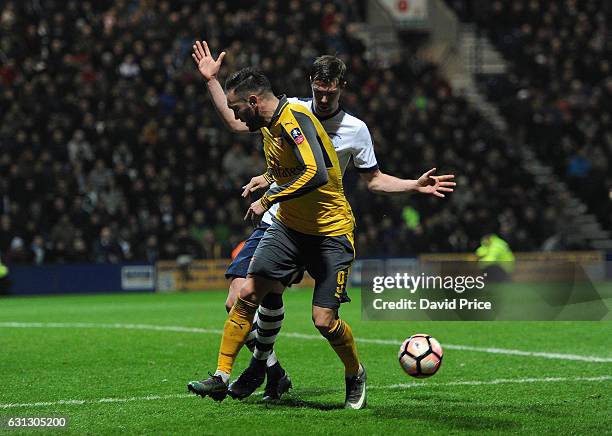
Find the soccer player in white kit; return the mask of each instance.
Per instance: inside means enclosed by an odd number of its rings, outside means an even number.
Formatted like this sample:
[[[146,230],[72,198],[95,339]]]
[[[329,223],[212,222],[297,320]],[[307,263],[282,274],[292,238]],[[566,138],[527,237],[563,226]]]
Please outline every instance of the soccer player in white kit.
[[[358,118],[344,111],[338,103],[345,84],[346,65],[336,56],[325,55],[316,59],[311,67],[310,78],[313,98],[288,98],[288,102],[302,104],[317,117],[333,142],[343,173],[351,160],[370,191],[382,194],[391,194],[417,192],[445,198],[445,193],[452,192],[455,185],[453,175],[434,176],[435,168],[429,170],[418,179],[402,179],[383,173],[378,166],[370,133],[366,124]],[[238,399],[245,398],[257,389],[267,377],[264,400],[278,400],[291,386],[291,381],[279,362],[273,350],[273,345],[284,318],[284,309],[281,295],[270,293],[259,306],[252,331],[246,344],[254,353],[249,367],[229,386],[228,395]],[[249,128],[237,118],[227,104],[226,95],[216,77],[226,52],[221,53],[216,60],[212,57],[206,42],[197,41],[192,56],[205,80],[216,110],[231,131],[239,133],[249,132]],[[232,262],[225,275],[231,282],[225,309],[231,309],[245,280],[249,264],[259,242],[278,210],[277,203],[266,212],[261,221]],[[243,198],[260,189],[267,190],[273,181],[266,173],[252,178],[244,187]],[[350,301],[345,294],[344,301]],[[295,283],[302,278],[296,277]]]

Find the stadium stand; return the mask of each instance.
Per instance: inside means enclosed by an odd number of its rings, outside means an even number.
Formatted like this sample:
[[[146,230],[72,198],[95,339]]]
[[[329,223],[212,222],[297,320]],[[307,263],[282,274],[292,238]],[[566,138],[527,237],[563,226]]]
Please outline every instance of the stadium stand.
[[[482,2],[471,0],[446,0],[463,21],[475,23],[480,31],[487,35],[509,62],[510,71],[502,76],[484,77],[483,82],[491,99],[497,102],[515,129],[517,139],[533,148],[541,159],[551,164],[557,174],[588,206],[607,230],[612,227],[612,202],[608,199],[612,188],[612,137],[611,133],[612,93],[612,73],[610,67],[612,56],[612,41],[610,30],[611,3],[598,0],[570,0],[559,2],[536,0],[523,0]]]
[[[474,251],[483,234],[497,230],[515,250],[534,250],[563,227],[563,212],[551,204],[520,165],[513,144],[498,134],[464,99],[456,95],[434,65],[409,57],[391,68],[379,69],[365,62],[361,43],[346,24],[364,19],[364,1],[340,1],[325,4],[301,0],[260,2],[262,7],[253,8],[251,2],[141,1],[23,1],[5,1],[0,11],[0,213],[0,252],[8,263],[36,263],[85,261],[106,262],[171,259],[185,253],[197,258],[228,258],[233,247],[252,230],[243,220],[247,203],[240,199],[240,187],[265,167],[257,135],[240,137],[225,131],[209,101],[189,53],[195,38],[206,39],[215,50],[226,49],[225,74],[247,65],[259,65],[270,77],[276,89],[293,96],[310,96],[306,70],[316,55],[337,52],[349,65],[348,87],[343,97],[344,106],[369,124],[382,170],[395,175],[414,178],[431,167],[458,175],[458,189],[444,200],[421,197],[383,197],[371,195],[352,172],[346,175],[345,184],[358,221],[357,250],[360,257],[410,255],[423,252]],[[588,132],[607,120],[588,108],[609,100],[610,83],[599,90],[600,100],[587,98],[576,114]],[[528,126],[527,137],[548,126]],[[602,162],[591,157],[593,173]],[[571,135],[569,150],[579,152]]]

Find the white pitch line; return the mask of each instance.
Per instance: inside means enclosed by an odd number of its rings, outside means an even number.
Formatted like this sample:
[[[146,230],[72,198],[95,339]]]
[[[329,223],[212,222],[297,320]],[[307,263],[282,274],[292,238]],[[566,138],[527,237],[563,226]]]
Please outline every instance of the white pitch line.
[[[47,323],[35,322],[0,322],[0,328],[82,328],[117,329],[163,331],[186,333],[215,334],[222,334],[222,330],[216,329],[206,329],[194,327],[116,323],[109,324],[95,323],[63,323],[51,322]],[[580,361],[594,363],[612,363],[612,357],[605,357],[558,353],[528,351],[511,349],[484,347],[479,347],[464,345],[444,344],[443,349],[510,355],[574,361]],[[356,342],[383,345],[391,345],[398,346],[403,340],[387,339],[356,338]],[[281,336],[307,340],[322,340],[321,335],[312,335],[299,333],[283,332]]]
[[[537,352],[509,349],[470,346],[462,345],[444,344],[442,349],[469,351],[497,354],[516,355],[520,356],[539,357],[553,359],[591,362],[604,363],[612,363],[612,358],[604,357],[569,354],[557,353]],[[361,338],[355,338],[356,342],[384,345],[396,345],[401,344],[402,340],[381,339]],[[300,333],[281,333],[284,336],[302,339],[320,339],[320,336],[302,334]]]
[[[490,348],[478,347],[459,345],[453,345],[447,344],[444,348],[449,349],[469,351],[482,352],[494,354],[499,354],[534,357],[540,357],[550,359],[555,359],[602,363],[608,363],[612,362],[612,358],[593,356],[557,353],[539,352],[535,352],[512,349]]]
[[[486,381],[478,380],[470,380],[443,382],[432,382],[426,381],[395,384],[384,386],[368,386],[368,389],[380,390],[401,389],[420,387],[471,386],[486,386],[506,384],[544,383],[577,382],[602,382],[612,380],[612,376],[598,376],[594,377],[580,377],[570,378],[558,377],[536,378],[502,379],[495,379]],[[29,403],[10,403],[0,404],[0,410],[19,408],[48,407],[51,406],[72,406],[74,405],[120,403],[139,401],[147,401],[190,398],[199,399],[199,397],[192,394],[171,394],[169,395],[155,395],[139,397],[117,398],[108,398],[84,400],[64,400]]]
[[[433,382],[421,382],[403,383],[382,387],[371,387],[375,389],[381,388],[392,389],[418,387],[443,386],[472,386],[487,385],[510,384],[541,383],[574,382],[599,382],[612,380],[612,376],[597,376],[593,377],[579,377],[573,378],[557,377],[535,378],[509,379],[496,379],[485,381],[474,380],[468,381],[454,381],[441,383]]]
[[[46,407],[50,406],[73,405],[95,404],[118,403],[138,401],[147,401],[172,399],[189,398],[198,398],[191,394],[172,394],[170,395],[161,395],[163,396],[156,395],[140,397],[118,398],[105,398],[93,400],[65,400],[30,403],[14,403],[0,404],[0,409],[35,407]]]
[[[0,328],[81,328],[104,329],[118,329],[141,330],[164,331],[190,333],[215,334],[222,334],[224,331],[217,329],[205,329],[194,327],[155,325],[143,324],[107,323],[85,323],[81,322],[69,323],[50,322],[46,323],[36,322],[0,322]]]

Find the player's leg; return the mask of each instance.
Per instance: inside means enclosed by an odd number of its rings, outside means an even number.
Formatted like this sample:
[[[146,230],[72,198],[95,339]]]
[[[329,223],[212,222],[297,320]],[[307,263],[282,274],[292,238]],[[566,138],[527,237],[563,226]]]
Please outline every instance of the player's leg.
[[[280,282],[274,279],[273,274],[251,276],[246,279],[224,325],[224,330],[219,353],[217,371],[206,380],[189,382],[187,389],[203,397],[207,395],[216,400],[220,401],[224,399],[227,394],[227,386],[232,367],[238,352],[246,340],[252,329],[253,321],[258,304],[270,290],[278,291],[284,288]],[[255,259],[255,254],[260,253],[262,248],[261,240],[265,237],[265,230],[263,230],[260,237],[254,234],[247,242],[237,257],[232,263],[226,275],[239,277],[245,273],[243,269],[248,268],[250,264],[259,264]],[[235,296],[236,286],[230,292],[230,298]],[[249,247],[254,248],[254,252],[245,252]],[[265,260],[266,256],[262,254],[258,257]],[[266,272],[266,267],[261,267],[262,272]]]
[[[345,377],[351,377],[360,373],[360,364],[351,328],[348,323],[339,318],[336,311],[329,308],[313,305],[312,310],[312,317],[314,325],[319,331],[328,341],[342,362],[345,368]]]
[[[291,380],[277,358],[273,348],[277,336],[281,328],[284,317],[284,307],[281,293],[269,292],[262,301],[256,313],[257,324],[253,342],[254,350],[249,366],[245,369],[237,381],[230,386],[230,395],[235,398],[242,399],[252,394],[256,388],[260,386],[265,377],[267,381],[264,391],[264,401],[277,400],[291,387]],[[240,386],[246,384],[250,386]]]
[[[225,323],[218,358],[217,371],[206,380],[190,382],[187,389],[203,397],[207,395],[218,401],[223,400],[227,394],[227,386],[234,362],[240,349],[244,344],[251,329],[257,307],[265,295],[272,290],[277,292],[285,287],[278,281],[273,279],[257,276],[249,276],[240,292],[240,294],[231,310]]]
[[[265,371],[267,381],[264,390],[263,401],[270,401],[278,400],[293,386],[290,378],[278,360],[273,348],[277,336],[281,329],[285,314],[282,294],[277,294],[271,292],[262,300],[256,316],[260,321],[257,325],[253,357],[250,363],[251,370],[257,373],[261,373],[264,361],[266,366]],[[304,275],[304,270],[300,269],[291,279],[289,286],[301,282]]]
[[[255,344],[253,354],[253,364],[264,369],[268,364],[268,360],[273,365],[276,360],[273,349],[273,345],[280,330],[284,319],[284,307],[281,293],[269,293],[262,301],[257,311],[258,322],[255,338]]]
[[[225,277],[230,280],[227,299],[225,305],[228,314],[235,303],[246,280],[249,264],[261,239],[270,225],[263,221],[252,233],[244,243],[242,247],[233,259],[226,272]],[[257,324],[257,313],[254,319],[252,330],[247,339],[245,346],[252,352],[254,349]]]
[[[225,276],[230,282],[225,306],[228,313],[233,306],[241,290],[245,283],[250,262],[254,254],[261,239],[270,225],[262,222],[257,228],[255,228],[249,237],[244,243],[239,251],[233,258],[231,263],[226,271]]]
[[[235,359],[241,347],[246,342],[247,338],[251,331],[255,314],[258,306],[269,292],[283,293],[284,285],[277,280],[265,277],[250,275],[246,280],[224,326],[224,332],[219,353],[218,366],[217,372],[223,377],[225,382],[228,381]],[[223,375],[226,374],[227,378]]]
[[[229,313],[231,309],[237,300],[239,296],[241,288],[246,284],[246,278],[240,277],[233,277],[230,281],[229,290],[228,295],[226,301],[226,311]],[[254,351],[257,327],[258,323],[258,314],[257,311],[253,320],[253,325],[251,330],[244,345],[252,352]]]
[[[265,362],[266,367],[265,370],[267,381],[264,391],[263,401],[268,401],[277,400],[293,386],[290,378],[277,359],[273,347],[277,336],[281,329],[284,318],[284,307],[282,294],[270,293],[264,299],[258,309],[259,322],[257,328],[255,343],[255,350],[251,364],[261,366],[261,362]]]
[[[346,392],[345,407],[355,409],[363,408],[366,404],[365,370],[359,359],[351,327],[347,322],[339,318],[338,313],[341,303],[350,301],[346,292],[346,288],[350,266],[354,258],[352,240],[350,236],[327,237],[322,240],[319,249],[320,256],[311,256],[308,268],[316,283],[313,297],[312,316],[314,325],[327,340],[344,365],[345,369]]]
[[[277,399],[291,387],[291,381],[277,360],[272,349],[276,336],[280,330],[284,316],[284,308],[282,298],[282,293],[271,290],[262,301],[258,310],[258,324],[255,351],[249,365],[236,381],[230,386],[229,393],[233,398],[242,399],[250,395],[262,384],[264,379],[268,375],[268,383],[266,387],[266,399]],[[259,248],[248,274],[255,274],[266,275],[271,274],[285,285],[292,283],[302,270],[297,261],[299,251],[292,231],[279,223],[274,223],[260,243],[261,251],[261,256]]]
[[[355,342],[350,325],[343,320],[337,317],[336,312],[330,309],[317,306],[313,306],[313,321],[318,330],[328,341],[330,345],[342,362],[345,368],[345,383],[346,387],[345,408],[356,409],[360,409],[365,407],[367,402],[366,381],[367,376],[364,365],[360,363]]]

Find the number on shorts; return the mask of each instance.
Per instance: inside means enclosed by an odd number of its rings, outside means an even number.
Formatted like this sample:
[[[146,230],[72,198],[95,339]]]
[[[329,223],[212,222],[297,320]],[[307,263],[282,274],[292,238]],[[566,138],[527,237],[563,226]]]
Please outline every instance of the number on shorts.
[[[346,288],[346,284],[348,273],[348,269],[346,270],[342,270],[337,273],[337,286],[336,290],[335,295],[336,298],[340,299],[344,293]]]

